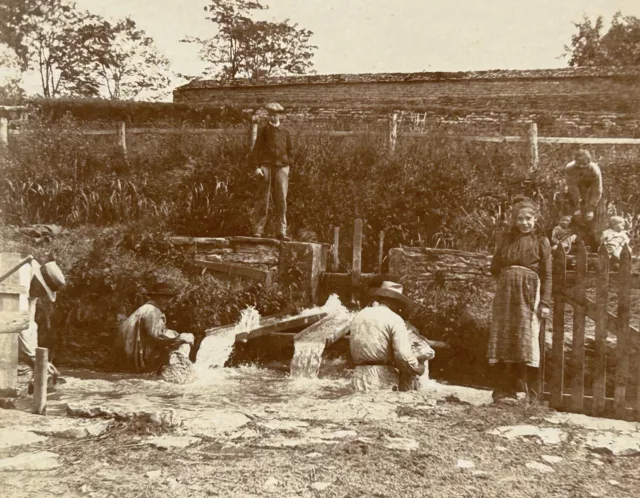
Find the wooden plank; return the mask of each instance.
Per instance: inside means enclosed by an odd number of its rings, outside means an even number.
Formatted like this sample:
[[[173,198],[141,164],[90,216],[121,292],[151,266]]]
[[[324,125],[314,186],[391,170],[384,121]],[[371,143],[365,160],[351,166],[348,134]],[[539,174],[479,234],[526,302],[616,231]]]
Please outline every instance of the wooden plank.
[[[347,273],[324,273],[322,276],[324,282],[326,286],[345,287],[351,286],[352,281],[352,275]],[[366,287],[379,286],[383,281],[394,280],[394,276],[390,274],[362,273],[360,276],[360,287]]]
[[[245,277],[262,282],[269,282],[270,278],[270,272],[266,270],[262,270],[235,263],[228,263],[209,261],[201,259],[194,259],[195,264],[209,269],[215,272],[231,276],[238,276]]]
[[[583,306],[574,307],[573,322],[572,358],[571,363],[573,376],[571,380],[571,410],[579,413],[583,411],[584,384],[585,360],[585,329],[586,317],[585,310]],[[577,276],[576,281],[576,292],[580,300],[586,300],[586,286],[587,254],[585,244],[581,240],[577,246],[576,269]]]
[[[631,351],[630,342],[630,309],[631,271],[631,254],[626,244],[620,256],[620,272],[621,278],[618,285],[618,303],[617,314],[619,322],[616,332],[617,337],[616,346],[616,375],[614,397],[615,414],[618,418],[622,418],[626,412],[626,390],[629,374],[629,364]],[[638,398],[638,410],[640,410],[640,395]]]
[[[630,285],[632,289],[640,289],[640,273],[629,273],[631,274],[627,277],[630,281]],[[568,289],[574,285],[576,276],[575,271],[567,271],[566,285]],[[614,283],[618,283],[620,280],[620,273],[616,271],[617,272],[610,272],[609,275],[610,282]],[[596,273],[594,272],[588,272],[588,278],[595,277]]]
[[[378,258],[378,273],[382,273],[383,262],[384,256],[384,243],[385,233],[384,231],[380,231],[379,236]]]
[[[608,291],[609,281],[608,277],[609,263],[609,255],[605,246],[601,244],[598,255],[598,277],[596,281],[596,306],[595,357],[593,383],[593,413],[600,416],[604,410],[604,405],[606,381],[606,353],[607,321]]]
[[[305,315],[292,315],[278,314],[261,318],[256,328],[240,333],[236,335],[235,342],[240,342],[275,333],[280,333],[308,326],[318,321],[327,316],[324,312]],[[205,331],[206,336],[218,334],[225,330],[233,329],[238,324],[232,324],[213,328]]]
[[[332,254],[331,267],[333,272],[337,272],[339,267],[339,233],[340,229],[337,225],[334,229],[333,237]]]
[[[540,363],[538,373],[538,397],[541,401],[544,393],[546,370],[546,332],[547,318],[540,318],[539,340],[540,358]]]
[[[605,408],[604,409],[603,416],[610,417],[615,417],[614,398],[605,398],[604,403]],[[630,420],[634,419],[640,421],[640,416],[634,413],[632,407],[627,407],[620,419]],[[585,395],[583,399],[584,405],[584,410],[591,413],[593,404],[593,396]],[[563,398],[563,403],[565,407],[569,407],[571,404],[571,394],[564,394]],[[550,400],[550,395],[545,393],[545,400]],[[566,410],[558,409],[558,411],[569,411],[571,410]]]
[[[566,303],[574,307],[583,306],[586,311],[586,316],[595,322],[597,318],[596,302],[586,297],[584,300],[580,300],[571,292],[568,291],[564,293],[564,298]],[[607,324],[607,328],[615,334],[620,327],[620,321],[618,317],[607,310],[607,316],[608,320]],[[632,347],[636,347],[640,346],[640,333],[639,329],[633,326],[629,325],[631,345]]]
[[[353,243],[353,247],[352,270],[351,274],[352,280],[352,301],[356,301],[356,290],[360,284],[362,257],[362,239],[363,223],[361,219],[356,219],[354,224]]]
[[[562,408],[564,400],[563,395],[564,381],[563,377],[564,373],[564,346],[565,312],[565,303],[563,290],[565,282],[566,266],[566,255],[562,247],[559,245],[553,255],[553,273],[552,277],[553,285],[554,297],[552,348],[553,362],[549,366],[551,376],[550,381],[550,407],[557,409]]]

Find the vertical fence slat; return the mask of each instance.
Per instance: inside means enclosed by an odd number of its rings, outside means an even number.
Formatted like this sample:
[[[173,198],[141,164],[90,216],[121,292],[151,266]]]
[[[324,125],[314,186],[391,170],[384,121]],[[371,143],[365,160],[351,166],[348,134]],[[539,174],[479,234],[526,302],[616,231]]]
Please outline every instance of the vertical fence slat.
[[[571,387],[571,410],[579,413],[584,409],[584,384],[585,362],[585,335],[586,311],[583,305],[579,305],[574,308],[573,319],[573,330],[572,351],[571,368],[572,372]],[[576,256],[576,280],[575,285],[576,299],[578,303],[586,302],[587,253],[584,243],[580,240]]]
[[[618,284],[618,304],[617,313],[619,324],[617,331],[616,352],[616,371],[614,399],[615,414],[617,418],[626,418],[626,397],[627,393],[626,389],[629,376],[629,359],[631,346],[630,341],[630,299],[631,281],[632,277],[631,272],[631,254],[626,244],[620,256],[620,264]]]
[[[127,157],[127,153],[126,132],[126,124],[123,120],[119,125],[118,132],[118,137],[119,145],[124,156],[125,157]]]
[[[559,245],[553,256],[553,296],[554,306],[552,324],[553,328],[552,341],[552,357],[553,361],[548,367],[550,374],[550,406],[557,409],[562,408],[563,404],[564,370],[564,346],[565,312],[565,301],[563,295],[566,277],[566,255],[563,248]]]
[[[608,296],[609,274],[609,255],[605,246],[601,244],[598,254],[598,267],[596,283],[596,312],[595,345],[595,359],[593,377],[593,413],[600,416],[604,411],[605,407],[606,375],[606,343],[608,314],[607,316]]]
[[[390,118],[389,127],[389,148],[391,152],[395,151],[397,139],[397,124],[398,118],[397,113],[393,113]]]
[[[332,251],[332,258],[331,262],[332,266],[332,271],[337,273],[339,266],[339,235],[340,229],[337,225],[336,227],[334,227]]]
[[[379,236],[378,258],[378,273],[382,275],[382,270],[384,255],[384,243],[385,233],[384,231],[380,231]]]
[[[353,245],[352,274],[352,300],[355,301],[358,289],[360,284],[362,256],[362,241],[363,223],[361,219],[357,219],[354,224]]]
[[[530,123],[528,140],[529,140],[530,151],[531,169],[534,170],[538,169],[539,164],[538,141],[538,133],[537,124],[534,122]]]

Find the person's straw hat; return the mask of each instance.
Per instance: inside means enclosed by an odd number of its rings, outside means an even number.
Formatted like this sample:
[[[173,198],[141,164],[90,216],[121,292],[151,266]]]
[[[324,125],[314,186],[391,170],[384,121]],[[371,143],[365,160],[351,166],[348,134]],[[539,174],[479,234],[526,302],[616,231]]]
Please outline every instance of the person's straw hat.
[[[285,112],[283,106],[276,102],[273,102],[266,105],[265,108],[269,113],[277,114]]]
[[[30,297],[36,298],[47,297],[53,302],[56,300],[56,292],[66,285],[65,277],[55,261],[52,261],[42,265],[33,259],[32,263],[33,275],[30,286]]]
[[[154,285],[147,291],[147,295],[152,296],[175,296],[177,293],[169,283],[163,282],[159,282]]]
[[[395,300],[404,306],[410,309],[414,306],[414,302],[409,298],[403,294],[403,286],[398,283],[390,281],[384,281],[380,287],[372,289],[370,293],[371,298],[382,297]]]

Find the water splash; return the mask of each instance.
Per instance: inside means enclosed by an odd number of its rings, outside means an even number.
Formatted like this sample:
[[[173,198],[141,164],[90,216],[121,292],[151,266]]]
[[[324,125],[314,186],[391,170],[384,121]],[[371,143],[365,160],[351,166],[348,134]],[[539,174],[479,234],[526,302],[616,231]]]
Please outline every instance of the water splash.
[[[342,303],[336,294],[332,294],[327,301],[324,306],[307,310],[308,314],[322,312],[327,313],[328,316],[310,327],[307,331],[302,333],[301,337],[296,339],[294,345],[294,354],[290,366],[290,378],[317,378],[322,361],[322,357],[325,347],[333,343],[346,334],[352,315]]]
[[[249,331],[258,327],[260,322],[260,313],[253,307],[249,307],[241,311],[238,323],[233,326],[225,327],[214,331],[202,340],[196,357],[195,368],[196,377],[200,380],[212,380],[210,369],[223,368],[226,362],[230,356],[238,334]]]

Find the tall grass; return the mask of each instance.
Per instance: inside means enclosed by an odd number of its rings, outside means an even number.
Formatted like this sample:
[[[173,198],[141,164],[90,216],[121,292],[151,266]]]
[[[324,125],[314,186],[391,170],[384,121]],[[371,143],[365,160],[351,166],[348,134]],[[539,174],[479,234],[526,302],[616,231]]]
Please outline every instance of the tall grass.
[[[547,228],[551,228],[563,201],[562,169],[571,157],[574,146],[540,145],[540,170],[529,172],[526,148],[522,144],[464,142],[457,140],[451,127],[433,127],[421,139],[400,139],[396,153],[390,154],[382,137],[374,134],[354,137],[294,134],[295,161],[290,175],[289,218],[293,237],[330,242],[332,225],[343,227],[343,251],[349,251],[350,231],[355,217],[365,220],[364,267],[375,264],[378,232],[385,229],[387,246],[419,245],[488,251],[503,222],[509,200],[516,195],[529,195],[541,203]],[[247,161],[246,141],[239,136],[170,135],[139,135],[128,137],[129,157],[122,157],[112,137],[84,136],[80,124],[68,117],[54,124],[41,121],[30,124],[30,132],[11,139],[9,159],[3,159],[4,183],[2,199],[7,220],[14,224],[55,223],[73,227],[88,224],[103,226],[142,219],[150,225],[161,223],[175,233],[197,236],[237,235],[250,233],[248,216],[258,184]],[[615,203],[616,210],[635,220],[640,211],[638,149],[627,146],[600,146],[590,148],[604,171],[607,198]]]

